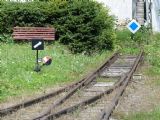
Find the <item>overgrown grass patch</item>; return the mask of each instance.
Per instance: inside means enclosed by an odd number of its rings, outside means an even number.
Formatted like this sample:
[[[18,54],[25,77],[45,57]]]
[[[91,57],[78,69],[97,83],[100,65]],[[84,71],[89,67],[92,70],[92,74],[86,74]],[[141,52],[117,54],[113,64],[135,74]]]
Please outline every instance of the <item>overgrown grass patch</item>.
[[[130,31],[125,29],[126,30],[116,31],[117,35],[117,39],[115,43],[116,44],[115,47],[116,49],[120,49],[121,52],[125,54],[133,54],[137,55],[138,54],[140,50],[144,50],[145,54],[145,61],[146,61],[151,65],[149,74],[151,74],[158,75],[160,72],[160,34],[158,33],[156,33],[152,34],[148,28],[144,28],[144,27],[136,33],[133,38],[134,39],[131,39],[131,35]]]
[[[138,35],[137,33],[134,37],[134,39],[131,39],[131,33],[126,30],[121,31],[117,31],[117,35],[116,48],[118,48],[120,49],[122,53],[126,54],[130,54],[129,53],[137,55],[140,49],[144,50],[145,54],[145,59],[144,57],[145,62],[144,66],[145,66],[143,71],[142,72],[142,73],[145,77],[145,84],[149,86],[153,89],[152,93],[154,93],[153,91],[157,90],[158,91],[159,90],[160,82],[160,40],[160,34],[156,33],[155,34],[151,34],[149,30],[148,32],[147,29],[144,29],[144,31],[138,31]],[[153,111],[151,108],[146,109],[147,111],[134,112],[133,114],[132,112],[126,113],[129,115],[123,114],[117,115],[120,119],[121,120],[160,120],[160,106],[158,106],[159,103],[158,100],[158,93],[155,93],[155,96],[153,95],[150,100],[149,103],[151,102],[153,106],[152,106]],[[157,99],[157,102],[155,103],[153,103],[153,101],[155,102]],[[154,105],[158,105],[156,106],[154,106]]]
[[[132,113],[132,114],[127,116],[121,119],[126,120],[160,120],[160,107],[156,107],[155,109],[149,112],[144,112]]]
[[[149,63],[144,63],[144,66],[148,66],[144,68],[142,72],[143,76],[145,76],[146,80],[145,83],[152,86],[156,88],[156,87],[160,87],[160,76],[157,71],[159,71],[160,69],[160,68],[150,65],[147,64]]]
[[[33,71],[35,64],[35,57],[36,51],[32,51],[30,43],[22,44],[13,44],[15,43],[10,44],[0,43],[0,101],[5,100],[8,96],[12,96],[20,94],[20,95],[28,91],[29,93],[33,91],[37,91],[54,85],[73,81],[74,80],[78,80],[90,70],[91,70],[100,65],[111,53],[111,52],[96,53],[92,56],[88,56],[81,54],[74,55],[70,53],[66,47],[57,43],[50,45],[45,45],[45,50],[39,52],[40,57],[43,57],[47,55],[51,56],[53,59],[53,61],[51,65],[42,67],[42,68],[41,72],[37,73]]]

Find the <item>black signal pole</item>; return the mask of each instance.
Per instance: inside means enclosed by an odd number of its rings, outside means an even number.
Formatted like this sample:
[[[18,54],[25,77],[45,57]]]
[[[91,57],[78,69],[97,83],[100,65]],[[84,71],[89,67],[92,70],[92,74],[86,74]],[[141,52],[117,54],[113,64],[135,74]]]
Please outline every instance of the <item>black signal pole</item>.
[[[131,39],[134,40],[134,35],[135,34],[131,33]]]
[[[36,64],[34,70],[34,71],[38,72],[42,69],[41,68],[39,64],[39,60],[38,62],[39,56],[38,57],[39,52],[38,54],[39,50],[44,50],[44,41],[41,39],[33,39],[32,42],[32,50],[36,50]]]
[[[38,58],[38,50],[36,50],[36,65],[34,71],[39,72],[41,70],[39,65]]]

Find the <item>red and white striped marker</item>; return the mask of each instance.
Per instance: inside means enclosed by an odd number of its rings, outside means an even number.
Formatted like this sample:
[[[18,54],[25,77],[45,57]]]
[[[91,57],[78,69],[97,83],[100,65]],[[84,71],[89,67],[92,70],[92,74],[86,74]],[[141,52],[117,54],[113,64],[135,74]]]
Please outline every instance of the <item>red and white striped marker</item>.
[[[52,62],[52,58],[49,56],[45,56],[42,60],[43,64],[46,65],[50,65]]]

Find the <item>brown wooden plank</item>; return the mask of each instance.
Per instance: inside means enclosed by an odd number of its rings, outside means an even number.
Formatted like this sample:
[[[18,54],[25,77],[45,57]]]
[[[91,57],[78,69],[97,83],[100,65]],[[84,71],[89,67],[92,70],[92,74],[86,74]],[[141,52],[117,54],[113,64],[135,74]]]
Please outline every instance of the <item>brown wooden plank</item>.
[[[18,31],[20,32],[15,32],[15,30],[13,34],[55,34],[55,31],[51,32],[50,31],[48,32],[44,31],[46,32],[38,31],[32,31],[22,32]]]
[[[15,27],[13,28],[18,29],[25,28],[23,29],[28,28],[34,28],[45,29],[43,28],[48,29],[55,29],[52,27]]]
[[[14,40],[31,40],[36,39],[36,38],[14,38]],[[38,38],[37,39],[50,40],[55,40],[55,38]]]
[[[51,32],[55,32],[55,30],[53,29],[20,29],[16,30],[18,29],[13,29],[13,31],[18,32],[29,31],[27,32],[32,31],[36,31],[34,32],[38,31],[42,32],[40,31],[44,31],[48,32],[46,31]]]
[[[25,35],[17,35],[12,37],[49,37],[54,38],[56,36],[47,35],[49,36],[45,35],[27,35],[29,36]]]
[[[51,28],[50,29],[42,28],[44,29],[34,28],[25,28],[15,29],[15,28],[12,30],[56,30]]]
[[[42,32],[40,31],[44,31],[48,32],[46,31],[51,32],[55,32],[55,30],[53,29],[21,29],[17,30],[13,29],[13,31],[17,32],[21,32],[26,31],[24,32],[29,31],[27,32],[32,31],[36,31],[34,32],[39,31]]]
[[[33,35],[27,34],[29,35],[24,34],[26,35],[12,35],[13,37],[17,37],[15,36],[20,37],[31,37],[29,36],[33,37],[32,36],[38,37],[36,36],[45,37],[55,37],[55,35],[44,35],[40,34],[42,35],[36,34],[38,35]]]
[[[54,38],[56,37],[52,37],[48,36],[50,37],[46,36],[13,36],[13,38],[18,38],[16,39],[20,38],[18,39],[24,38],[28,39],[29,38]]]
[[[36,29],[43,30],[55,30],[55,28],[25,28],[21,27],[23,28],[13,28],[13,30],[26,30],[31,29],[29,30],[33,29],[34,31],[34,29],[38,30]]]
[[[27,29],[22,28],[20,29],[12,29],[15,31],[29,31],[27,30],[34,31],[55,31],[55,29],[44,29],[46,28],[42,29],[34,28],[36,29],[32,28],[33,29],[25,28]]]
[[[52,37],[56,35],[54,34],[12,34],[12,36],[52,36]]]
[[[12,36],[15,38],[55,38],[55,36]]]
[[[54,35],[56,33],[44,33],[46,32],[38,33],[26,33],[28,32],[24,33],[16,33],[18,32],[15,33],[14,31],[13,35],[16,34],[14,35],[19,34],[21,35],[26,34],[53,34]]]
[[[54,32],[55,34],[55,29],[51,28],[47,29],[49,28],[46,29],[46,28],[41,29],[37,28],[30,28],[32,29],[28,28],[24,29],[25,28],[20,28],[16,29],[13,29],[14,32]]]
[[[54,28],[44,27],[14,27],[13,30],[13,35],[12,33],[13,39],[18,40],[27,40],[38,39],[51,40],[55,40],[55,32],[56,32]]]
[[[53,35],[18,35],[14,36],[13,34],[13,37],[51,37],[52,38],[56,36]]]
[[[22,26],[17,26],[13,28],[51,28],[49,27],[43,27],[45,26],[41,27],[43,26],[39,27],[35,27],[31,26],[33,27],[29,26],[21,27]]]

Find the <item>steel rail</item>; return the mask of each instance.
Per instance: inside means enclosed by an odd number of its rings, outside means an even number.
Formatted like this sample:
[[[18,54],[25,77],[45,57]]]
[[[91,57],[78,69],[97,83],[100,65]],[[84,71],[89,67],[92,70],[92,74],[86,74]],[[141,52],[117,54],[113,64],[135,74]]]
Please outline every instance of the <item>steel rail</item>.
[[[98,95],[93,96],[88,99],[81,102],[70,107],[68,107],[58,111],[59,112],[52,113],[38,120],[52,120],[57,118],[65,114],[72,112],[78,108],[78,107],[87,105],[92,103],[101,98],[106,94],[109,94],[113,92],[113,91],[119,87],[123,87],[126,83],[128,84],[128,82],[125,81],[127,81],[126,79],[130,80],[128,79],[131,79],[127,76],[129,75],[125,75],[121,76],[121,79],[117,82],[116,82],[114,86],[107,90],[98,94]],[[130,70],[133,72],[136,70]],[[133,69],[136,69],[134,66]]]
[[[126,88],[128,84],[131,79],[131,78],[133,75],[133,74],[136,70],[140,62],[143,58],[144,53],[143,51],[141,52],[140,53],[137,58],[136,61],[135,61],[133,66],[129,73],[130,74],[125,75],[127,74],[124,75],[126,79],[125,81],[115,96],[111,101],[111,102],[108,107],[107,105],[102,111],[98,117],[97,120],[109,120],[109,118],[111,115],[113,111],[117,105],[120,98],[123,94],[125,89]]]
[[[17,104],[3,109],[0,109],[0,117],[4,116],[13,112],[15,112],[22,108],[24,108],[32,105],[43,101],[47,99],[51,98],[65,91],[69,91],[67,90],[77,85],[86,79],[84,78],[79,81],[65,87],[53,92],[49,93],[45,95],[40,96],[40,97],[35,98],[31,100],[30,100],[20,103]]]
[[[95,79],[97,78],[95,77],[98,77],[100,72],[104,70],[105,68],[110,66],[118,57],[119,56],[119,52],[114,53],[109,59],[108,59],[97,69],[93,72],[87,77],[86,76],[85,80],[80,83],[72,89],[64,96],[57,101],[55,102],[50,106],[49,107],[49,108],[41,113],[37,116],[31,119],[34,120],[38,120],[50,114],[52,109],[53,109],[59,105],[63,103],[69,98],[78,90],[82,88],[82,87],[87,85],[93,81]]]
[[[80,80],[79,81],[67,86],[60,89],[56,91],[49,93],[45,95],[43,95],[39,97],[29,100],[19,103],[15,105],[10,106],[6,108],[0,109],[0,117],[2,117],[17,111],[20,109],[28,107],[40,102],[42,102],[47,99],[54,97],[57,95],[58,95],[63,92],[70,90],[72,88],[73,88],[78,85],[85,80],[86,80],[88,75],[87,75]],[[112,61],[115,57],[116,56],[120,55],[119,54],[119,52],[117,52],[113,54],[108,61],[107,64],[110,64],[112,58]],[[97,70],[98,73],[98,70],[103,68],[105,66],[103,66],[104,64],[99,68]],[[92,74],[95,72],[96,72],[95,70]],[[91,76],[90,74],[89,76]]]
[[[114,86],[102,92],[97,95],[91,97],[79,103],[67,108],[61,110],[55,113],[53,113],[45,117],[44,117],[41,119],[39,120],[49,120],[60,117],[61,115],[66,114],[70,112],[72,112],[78,108],[78,107],[88,105],[103,97],[104,95],[112,93],[114,90],[115,89],[122,85],[124,81],[125,77],[124,75],[123,77],[121,77],[119,81],[117,83],[116,82]]]

